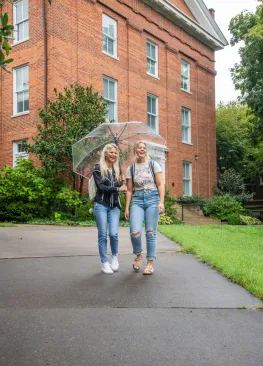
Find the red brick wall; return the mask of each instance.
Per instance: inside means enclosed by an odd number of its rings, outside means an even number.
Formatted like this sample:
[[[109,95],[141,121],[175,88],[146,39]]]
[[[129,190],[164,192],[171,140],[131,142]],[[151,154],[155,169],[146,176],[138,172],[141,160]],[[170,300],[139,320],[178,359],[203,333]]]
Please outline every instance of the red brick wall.
[[[77,80],[82,84],[87,85],[92,84],[101,94],[102,90],[102,78],[104,74],[118,81],[118,121],[138,120],[147,123],[147,109],[146,97],[149,92],[159,97],[159,132],[166,139],[169,151],[167,155],[166,181],[174,195],[182,195],[182,164],[184,160],[192,162],[193,174],[193,194],[199,194],[205,197],[209,197],[216,183],[215,119],[214,78],[214,52],[180,28],[139,0],[57,0],[47,7],[48,37],[48,98],[54,98],[53,88],[60,90]],[[2,96],[2,136],[1,164],[12,164],[12,141],[23,138],[29,138],[36,133],[37,111],[43,104],[43,77],[44,73],[43,54],[43,37],[41,13],[41,0],[31,0],[30,5],[30,40],[14,47],[13,54],[15,60],[13,67],[27,63],[29,64],[29,88],[30,111],[28,115],[12,118],[12,75],[2,72],[2,88],[5,92]],[[102,12],[118,20],[118,60],[102,53]],[[147,37],[158,45],[159,55],[159,79],[154,78],[146,74],[146,41]],[[192,145],[182,144],[181,121],[181,106],[191,109],[192,135]],[[191,94],[181,91],[181,58],[187,59],[191,66]],[[174,4],[187,13],[184,0],[173,0]]]

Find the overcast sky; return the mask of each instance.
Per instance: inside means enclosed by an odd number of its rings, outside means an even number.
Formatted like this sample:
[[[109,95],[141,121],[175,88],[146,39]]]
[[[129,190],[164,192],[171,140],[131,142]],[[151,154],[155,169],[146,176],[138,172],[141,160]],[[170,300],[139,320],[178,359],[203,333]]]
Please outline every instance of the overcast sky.
[[[223,101],[225,102],[235,100],[240,93],[234,89],[230,73],[230,69],[235,63],[239,62],[239,57],[238,52],[239,46],[232,47],[229,45],[224,50],[216,51],[216,70],[218,73],[216,79],[216,103]],[[231,36],[228,28],[231,18],[238,14],[244,10],[247,10],[251,12],[255,11],[257,5],[259,4],[257,0],[204,0],[208,8],[215,8],[215,19],[220,28],[227,39],[229,43]]]

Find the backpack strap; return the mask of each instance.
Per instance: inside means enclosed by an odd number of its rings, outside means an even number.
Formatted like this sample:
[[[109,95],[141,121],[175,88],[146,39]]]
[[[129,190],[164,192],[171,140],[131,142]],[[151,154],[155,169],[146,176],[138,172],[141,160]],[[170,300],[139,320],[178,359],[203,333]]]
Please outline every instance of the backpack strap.
[[[156,181],[156,178],[154,170],[154,162],[153,160],[149,160],[148,162],[150,170],[151,170],[152,175],[154,182],[154,183],[157,187]]]
[[[134,186],[134,182],[135,170],[135,163],[133,163],[130,167],[130,172],[133,186]]]

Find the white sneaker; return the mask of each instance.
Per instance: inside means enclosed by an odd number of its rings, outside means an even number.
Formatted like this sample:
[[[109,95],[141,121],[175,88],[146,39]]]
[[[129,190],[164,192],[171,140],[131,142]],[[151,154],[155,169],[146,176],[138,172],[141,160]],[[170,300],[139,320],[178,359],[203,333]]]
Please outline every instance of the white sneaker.
[[[110,262],[104,262],[106,263],[102,263],[102,269],[101,269],[103,273],[108,274],[113,274],[113,271],[109,263]]]
[[[114,255],[113,254],[112,259],[111,267],[114,272],[116,272],[118,269],[119,268],[118,255]]]

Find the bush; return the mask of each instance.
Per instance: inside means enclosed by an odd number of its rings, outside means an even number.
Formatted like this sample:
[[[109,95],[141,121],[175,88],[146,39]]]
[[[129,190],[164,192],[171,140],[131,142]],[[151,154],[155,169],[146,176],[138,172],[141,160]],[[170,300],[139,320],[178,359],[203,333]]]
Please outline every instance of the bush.
[[[91,202],[85,198],[82,198],[82,202],[80,206],[76,208],[75,217],[74,215],[74,220],[79,221],[90,221],[95,220],[93,210],[94,212],[94,203]]]
[[[243,221],[241,220],[241,216],[238,214],[232,214],[228,216],[228,224],[231,225],[245,225]]]
[[[43,218],[51,216],[53,212],[59,212],[55,219],[59,220],[61,216],[60,212],[64,212],[68,215],[70,210],[80,204],[79,193],[71,189],[64,180],[46,176],[43,172],[43,168],[33,167],[33,161],[29,160],[21,160],[16,167],[6,167],[0,170],[0,222],[5,220],[25,222],[34,218]]]
[[[243,223],[243,224],[248,225],[262,225],[262,222],[258,219],[254,217],[241,215],[240,218]]]
[[[241,204],[241,203],[236,200],[235,198],[228,194],[224,194],[226,195],[214,195],[211,200],[207,201],[203,208],[204,213],[206,216],[210,216],[213,218],[221,219],[223,221],[227,221],[229,216],[233,214],[237,214],[240,215],[244,213],[244,209]]]
[[[159,220],[159,224],[162,225],[169,225],[173,224],[173,220],[168,216],[163,213],[161,215],[160,213]]]
[[[206,203],[206,199],[200,196],[196,195],[192,196],[182,196],[177,198],[176,201],[177,202],[181,204],[200,204],[198,205],[202,206]]]
[[[173,223],[175,223],[177,220],[176,216],[177,212],[176,208],[174,206],[176,202],[176,201],[175,197],[172,196],[168,187],[165,187],[165,199],[164,204],[165,210],[165,214],[170,217]]]

